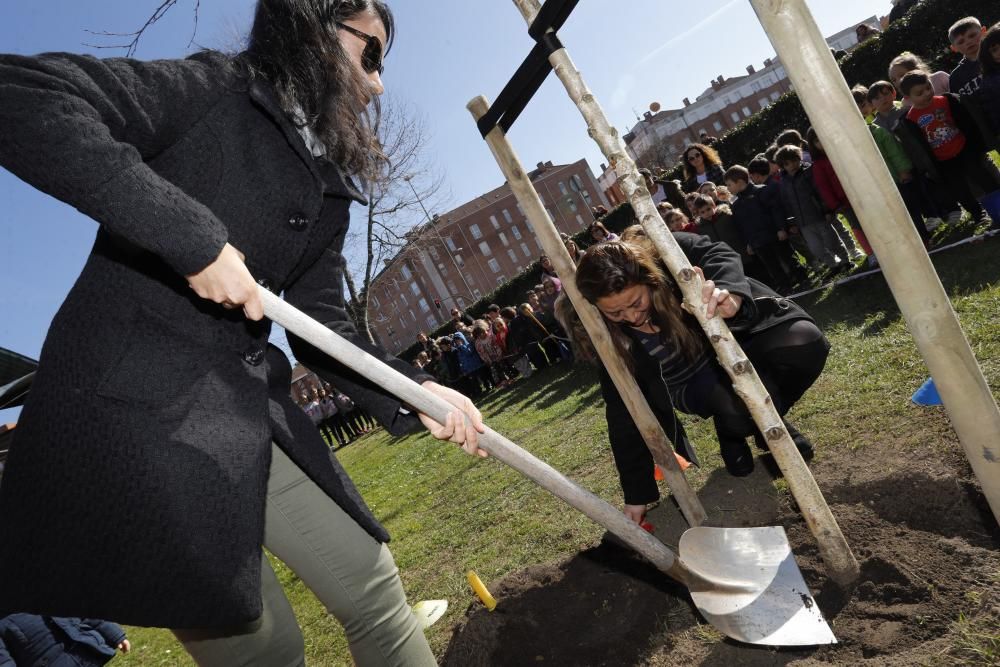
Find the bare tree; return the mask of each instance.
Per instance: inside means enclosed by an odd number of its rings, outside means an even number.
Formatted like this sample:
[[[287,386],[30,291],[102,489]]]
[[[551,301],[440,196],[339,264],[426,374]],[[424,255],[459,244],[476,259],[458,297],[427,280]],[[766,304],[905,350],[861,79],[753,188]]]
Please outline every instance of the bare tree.
[[[128,42],[112,44],[84,44],[93,48],[106,49],[125,49],[127,57],[132,57],[135,53],[139,42],[145,31],[160,20],[173,6],[177,4],[178,0],[163,0],[138,30],[127,33],[120,33],[105,31],[86,31],[91,34],[100,37],[105,37],[119,39],[128,39]],[[191,47],[197,34],[200,5],[200,0],[194,0],[192,33],[187,47]]]
[[[421,226],[429,223],[428,212],[444,205],[443,178],[433,167],[427,155],[429,136],[425,119],[412,107],[388,96],[382,99],[378,137],[386,159],[376,173],[370,176],[366,184],[365,193],[368,199],[364,227],[351,234],[352,255],[356,256],[354,276],[361,276],[361,290],[351,294],[357,325],[375,343],[368,316],[372,282],[385,262],[404,249],[408,252],[421,252],[428,242],[421,239]]]

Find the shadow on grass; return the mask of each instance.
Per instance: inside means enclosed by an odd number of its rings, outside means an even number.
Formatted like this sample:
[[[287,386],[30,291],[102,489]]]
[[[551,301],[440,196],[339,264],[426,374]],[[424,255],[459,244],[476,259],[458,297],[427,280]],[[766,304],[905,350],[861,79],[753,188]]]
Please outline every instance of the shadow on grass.
[[[822,291],[795,300],[812,315],[822,330],[839,323],[863,329],[863,335],[875,335],[900,318],[899,310],[882,273],[877,273]],[[1000,275],[996,256],[1000,248],[1000,237],[995,237],[976,243],[972,243],[932,255],[932,260],[938,275],[947,292],[952,299],[981,291],[987,285],[996,283]],[[868,324],[874,314],[882,314],[878,321]]]

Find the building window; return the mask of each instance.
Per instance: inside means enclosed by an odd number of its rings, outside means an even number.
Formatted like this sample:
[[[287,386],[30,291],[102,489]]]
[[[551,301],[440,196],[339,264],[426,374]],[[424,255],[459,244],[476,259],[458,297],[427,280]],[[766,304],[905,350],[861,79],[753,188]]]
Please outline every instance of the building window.
[[[476,289],[473,289],[473,295],[476,299],[480,299],[482,296],[480,290]]]
[[[580,214],[576,214],[576,219],[578,223],[581,227],[585,225],[586,224],[583,218]]]
[[[513,235],[516,240],[520,240],[522,238],[519,230],[517,226],[511,226],[511,231]]]
[[[494,229],[499,229],[500,227],[499,223],[495,215],[491,215],[490,217],[490,221]],[[475,237],[478,238],[480,237]]]
[[[479,244],[479,248],[481,252],[485,256],[491,256],[491,250],[487,242],[484,241]]]
[[[411,293],[415,296],[419,296],[420,295],[420,291],[419,286],[415,283],[417,282],[411,282],[409,286],[410,288]]]
[[[491,258],[488,263],[491,270],[495,273],[500,273],[500,266],[498,262],[495,258]]]
[[[745,117],[749,117],[753,114],[749,107],[744,106],[742,109],[742,112]]]
[[[458,296],[457,301],[458,305],[460,309],[465,310],[466,308],[466,303],[464,299]]]
[[[575,174],[570,177],[570,186],[573,190],[578,192],[583,189],[583,184],[582,180],[580,176]]]
[[[425,320],[430,330],[436,329],[438,324],[435,318],[431,315],[432,316],[427,316],[426,320]]]
[[[448,280],[447,282],[447,286],[451,294],[453,294],[458,291],[457,290],[456,286],[452,280]]]
[[[440,259],[438,249],[434,246],[429,246],[428,251],[433,260],[437,261]]]
[[[519,213],[523,218],[524,216],[524,214],[523,209],[520,203],[519,202],[516,206],[517,209]]]
[[[721,131],[722,131],[723,127],[722,123],[718,121],[714,121],[713,126],[716,132]]]
[[[447,268],[443,262],[439,263],[438,263],[437,267],[440,272],[444,275],[448,274]]]
[[[759,105],[762,110],[766,108],[769,104],[769,102],[768,98],[764,97],[757,100],[757,101]]]
[[[592,200],[588,190],[583,189],[585,190],[581,190],[581,195],[588,206],[592,206]]]
[[[565,182],[560,181],[558,184],[560,191],[562,195],[568,195],[568,189],[565,183]]]
[[[478,225],[479,224],[472,224],[469,229],[471,234],[474,239],[480,239],[483,235]]]
[[[506,233],[500,232],[498,236],[504,246],[508,246],[509,242],[505,234]]]
[[[531,254],[527,244],[522,242],[520,246],[525,257],[530,257]]]
[[[772,101],[776,101],[778,100],[780,96],[779,92],[775,91],[770,94],[770,97]]]
[[[731,112],[731,119],[734,123],[738,123],[740,120],[739,114],[735,112]]]
[[[504,218],[508,224],[512,223],[512,217],[510,213],[507,209],[503,209],[502,214]]]
[[[456,262],[456,263],[460,268],[464,268],[465,264],[463,259],[461,255],[455,255],[454,258]]]
[[[401,268],[401,274],[404,280],[409,280],[412,278],[412,274],[408,266],[404,263]]]
[[[517,262],[517,257],[515,252],[512,248],[507,250],[508,255],[513,263],[516,264]]]
[[[373,294],[370,297],[370,301],[371,305],[375,308],[379,308],[380,307],[380,303],[377,297]]]
[[[503,274],[501,274],[496,277],[496,281],[498,285],[499,285],[505,282],[506,278]]]
[[[411,309],[409,309],[409,313],[412,321],[416,321],[416,317],[415,312]]]
[[[534,239],[535,244],[537,247],[540,252],[542,250],[542,246],[540,241],[541,240],[536,237]]]
[[[457,252],[457,247],[452,239],[449,235],[445,240],[448,248],[451,252]]]
[[[429,305],[426,300],[426,299],[422,298],[418,301],[418,305],[423,313],[427,313],[430,309]]]
[[[576,213],[578,209],[577,205],[573,199],[568,199],[568,205],[571,212],[572,213]]]

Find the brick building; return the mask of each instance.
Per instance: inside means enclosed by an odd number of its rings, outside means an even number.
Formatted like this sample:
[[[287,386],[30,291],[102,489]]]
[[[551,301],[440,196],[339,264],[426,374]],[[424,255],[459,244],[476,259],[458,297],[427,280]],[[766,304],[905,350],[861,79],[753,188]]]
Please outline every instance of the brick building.
[[[683,107],[671,109],[648,111],[623,137],[632,160],[648,165],[653,164],[669,168],[677,163],[686,145],[698,142],[702,133],[712,136],[721,136],[755,114],[764,109],[792,88],[780,59],[765,59],[760,70],[748,64],[745,74],[729,78],[719,75],[693,102],[688,98],[683,98]],[[624,201],[614,170],[602,164],[599,182],[603,193],[614,204]],[[858,43],[854,24],[827,38],[828,43],[833,50],[849,50]],[[870,25],[878,25],[878,19],[873,16],[863,22]]]
[[[507,183],[445,213],[433,215],[433,220],[415,228],[407,235],[408,243],[372,281],[368,314],[373,333],[387,350],[395,354],[410,346],[420,331],[431,331],[450,319],[451,307],[465,308],[530,266],[539,256],[542,247],[531,229]],[[551,162],[539,163],[529,176],[559,230],[574,235],[594,221],[590,207],[608,203],[585,160],[581,159],[571,164],[555,165]]]

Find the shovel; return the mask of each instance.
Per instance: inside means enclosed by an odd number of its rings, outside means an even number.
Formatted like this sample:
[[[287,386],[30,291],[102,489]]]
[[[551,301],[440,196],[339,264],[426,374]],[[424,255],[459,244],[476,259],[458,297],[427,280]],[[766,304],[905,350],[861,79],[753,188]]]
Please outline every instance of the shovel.
[[[696,606],[704,618],[724,635],[745,643],[778,646],[802,646],[837,643],[804,581],[782,527],[738,528],[694,527],[684,533],[679,544],[679,556],[606,502],[575,484],[563,475],[490,428],[478,437],[480,447],[607,529],[673,579],[687,587]],[[260,286],[259,291],[267,317],[346,366],[385,389],[416,410],[443,424],[455,407],[365,352]]]

